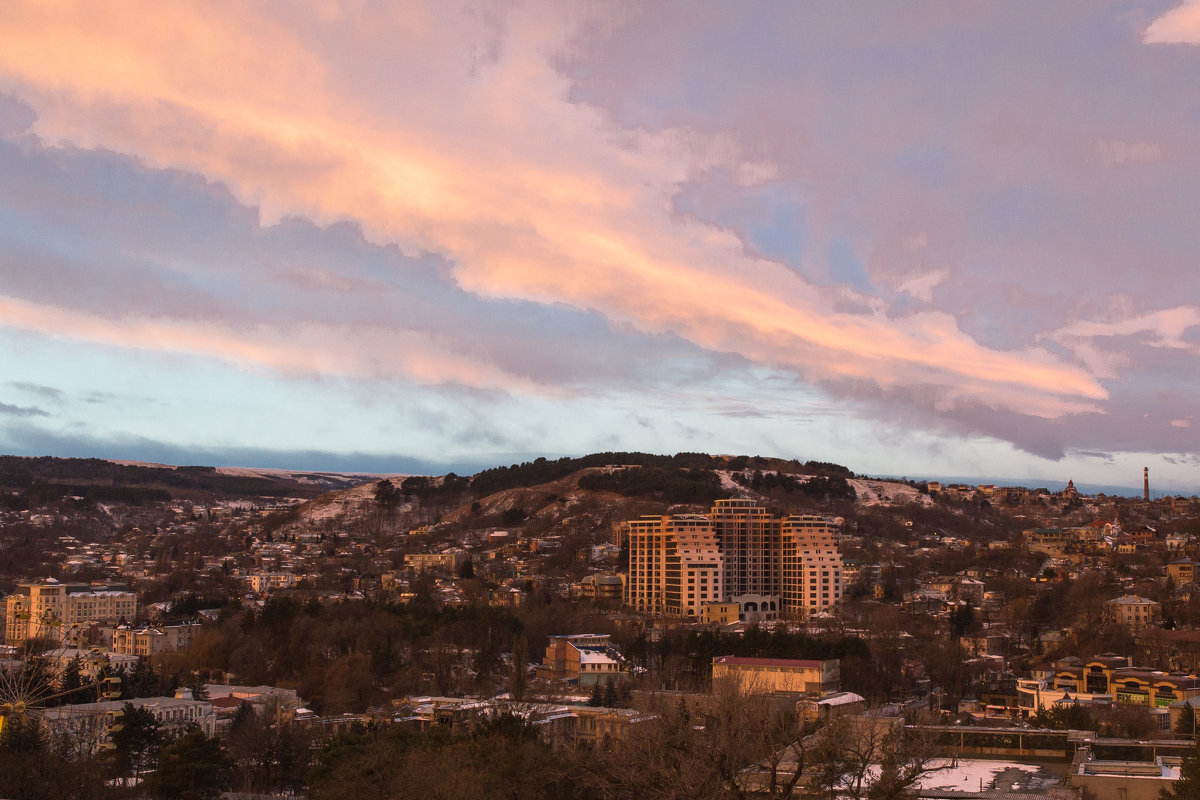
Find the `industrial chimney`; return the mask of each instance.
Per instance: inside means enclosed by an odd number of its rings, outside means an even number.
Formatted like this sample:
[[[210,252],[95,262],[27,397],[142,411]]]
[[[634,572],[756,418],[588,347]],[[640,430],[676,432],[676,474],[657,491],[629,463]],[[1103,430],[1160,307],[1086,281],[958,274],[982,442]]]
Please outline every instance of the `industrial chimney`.
[[[1144,467],[1144,500],[1148,502],[1150,499],[1150,494],[1148,472],[1148,467]]]

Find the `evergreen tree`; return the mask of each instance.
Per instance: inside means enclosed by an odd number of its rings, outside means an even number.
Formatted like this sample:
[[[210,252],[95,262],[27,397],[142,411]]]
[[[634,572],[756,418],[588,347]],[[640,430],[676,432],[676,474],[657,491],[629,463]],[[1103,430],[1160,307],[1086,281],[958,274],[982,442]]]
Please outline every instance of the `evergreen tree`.
[[[207,737],[200,729],[194,729],[164,749],[161,754],[156,772],[150,781],[155,797],[165,800],[203,800],[216,797],[229,787],[232,773],[232,764],[224,752],[218,739]]]
[[[136,707],[131,703],[124,703],[120,723],[112,729],[111,738],[115,748],[115,766],[119,775],[124,776],[141,772],[151,763],[153,754],[161,742],[162,737],[158,721],[150,711],[143,707]]]
[[[1160,792],[1160,800],[1194,800],[1200,796],[1200,745],[1190,751],[1183,757],[1180,772],[1180,778],[1169,788],[1163,788]]]
[[[1175,728],[1175,733],[1178,735],[1193,736],[1196,732],[1197,728],[1195,712],[1190,702],[1185,704]]]
[[[47,797],[61,796],[65,788],[61,783],[67,771],[65,762],[54,752],[47,734],[37,720],[23,715],[11,715],[4,719],[4,723],[0,730],[0,796],[14,800],[34,800]]]
[[[600,684],[598,681],[593,687],[593,691],[587,705],[593,707],[599,707],[603,705],[602,689]]]
[[[615,687],[615,683],[610,681],[605,684],[603,699],[603,705],[610,708],[616,706],[617,702],[617,696]]]
[[[59,689],[62,694],[58,701],[62,704],[67,704],[87,701],[81,690],[83,686],[82,671],[82,658],[78,654],[64,667],[60,682]]]
[[[193,699],[200,701],[209,701],[209,695],[205,683],[200,677],[199,673],[191,673],[188,677],[187,686],[192,692]]]
[[[398,506],[403,499],[403,493],[388,479],[383,479],[376,484],[374,495],[375,502],[383,509],[389,511]]]
[[[256,716],[253,706],[247,701],[243,700],[239,705],[230,727],[231,732],[239,730],[249,724]]]

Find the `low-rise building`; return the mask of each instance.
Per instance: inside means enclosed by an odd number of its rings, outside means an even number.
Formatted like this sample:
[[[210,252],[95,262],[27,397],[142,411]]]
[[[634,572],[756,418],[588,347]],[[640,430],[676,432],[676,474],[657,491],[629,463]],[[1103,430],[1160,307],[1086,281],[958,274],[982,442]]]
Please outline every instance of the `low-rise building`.
[[[1144,629],[1157,626],[1161,620],[1161,604],[1148,598],[1132,595],[1125,595],[1105,602],[1105,616],[1111,621],[1126,624],[1134,634],[1138,633]]]
[[[1089,747],[1082,747],[1077,750],[1070,769],[1068,780],[1069,786],[1081,788],[1096,800],[1158,800],[1161,791],[1171,789],[1180,776],[1181,758],[1177,756],[1157,756],[1152,762],[1099,760],[1094,757]]]
[[[1195,579],[1195,563],[1191,560],[1186,558],[1170,562],[1166,566],[1166,574],[1177,586],[1181,586],[1194,583]]]
[[[194,700],[189,689],[179,689],[174,697],[149,697],[66,705],[45,709],[39,713],[42,721],[52,729],[69,731],[90,737],[98,744],[106,739],[112,726],[120,723],[123,708],[127,704],[150,712],[163,730],[170,731],[182,731],[193,726],[198,727],[211,737],[216,731],[216,716],[211,702]]]
[[[419,553],[405,554],[404,559],[405,566],[418,573],[433,570],[444,572],[448,574],[453,574],[457,571],[461,554],[458,550],[439,553]]]
[[[600,634],[551,635],[542,667],[547,677],[574,683],[583,686],[593,686],[599,683],[613,683],[619,681],[624,673],[624,662],[619,653],[611,644],[609,635]]]
[[[186,623],[178,625],[170,625],[135,628],[124,624],[113,629],[111,647],[114,653],[137,656],[148,657],[162,652],[187,648],[193,641],[201,625],[194,623]]]
[[[728,602],[724,603],[709,603],[701,608],[701,622],[708,624],[723,625],[737,623],[740,618],[740,607],[738,603]]]
[[[714,687],[723,682],[729,682],[741,693],[762,694],[777,692],[785,692],[819,696],[838,691],[840,687],[840,663],[839,659],[809,660],[737,657],[733,656],[721,656],[713,659],[712,676]]]

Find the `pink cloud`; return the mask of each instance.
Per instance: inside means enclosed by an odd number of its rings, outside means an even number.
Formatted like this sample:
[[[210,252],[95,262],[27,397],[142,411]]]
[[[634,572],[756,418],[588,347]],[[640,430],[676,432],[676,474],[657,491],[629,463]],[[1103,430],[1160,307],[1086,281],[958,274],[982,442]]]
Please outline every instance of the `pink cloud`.
[[[353,328],[320,324],[305,324],[284,329],[266,324],[249,327],[234,327],[211,322],[127,316],[115,319],[0,296],[0,325],[53,337],[120,347],[181,353],[221,359],[252,368],[266,368],[284,373],[303,375],[317,374],[355,378],[376,378],[403,374],[417,383],[429,385],[455,383],[470,387],[498,389],[532,395],[553,393],[552,388],[505,372],[489,364],[446,349],[420,332],[389,330],[371,326]]]
[[[1181,5],[1155,19],[1146,29],[1143,34],[1143,42],[1155,44],[1168,43],[1200,44],[1200,3],[1196,0],[1185,0]]]
[[[834,311],[830,296],[782,265],[747,255],[732,233],[672,214],[669,199],[682,180],[718,163],[751,180],[774,174],[771,165],[745,156],[727,139],[682,129],[657,132],[613,129],[594,109],[568,101],[568,85],[549,60],[573,33],[573,21],[542,8],[520,9],[505,17],[501,34],[495,20],[405,4],[403,13],[376,9],[368,20],[327,4],[289,4],[287,20],[248,4],[214,13],[208,4],[56,4],[11,2],[0,8],[0,86],[31,102],[39,115],[34,131],[45,140],[130,153],[154,167],[188,170],[227,185],[241,201],[257,205],[267,223],[295,214],[323,223],[354,219],[373,241],[442,254],[455,263],[459,285],[484,296],[529,299],[595,311],[643,332],[671,332],[697,344],[819,380],[866,380],[886,388],[912,384],[942,387],[939,403],[984,402],[1052,418],[1093,408],[1107,393],[1093,373],[1038,346],[1009,351],[988,348],[961,330],[954,315],[932,311],[891,318],[883,308],[863,314]],[[128,346],[151,346],[230,358],[283,370],[359,371],[372,369],[326,330],[254,331],[247,339],[180,320],[58,318],[53,310],[6,301],[8,324]],[[433,342],[392,340],[388,365],[424,380],[457,380],[535,390],[485,366],[438,350]],[[377,56],[387,69],[356,73]],[[910,286],[918,296],[932,289],[918,281]]]

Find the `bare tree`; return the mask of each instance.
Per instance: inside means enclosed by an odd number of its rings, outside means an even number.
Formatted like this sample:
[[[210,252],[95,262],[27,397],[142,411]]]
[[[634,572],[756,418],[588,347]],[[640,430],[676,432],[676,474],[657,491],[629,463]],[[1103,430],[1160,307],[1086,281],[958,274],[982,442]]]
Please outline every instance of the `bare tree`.
[[[830,797],[847,797],[856,800],[900,800],[914,796],[921,777],[942,768],[933,758],[935,752],[930,739],[918,731],[905,728],[901,719],[893,717],[846,717],[837,718],[821,730],[821,742],[814,753],[816,764],[812,782],[813,788],[827,791]]]

